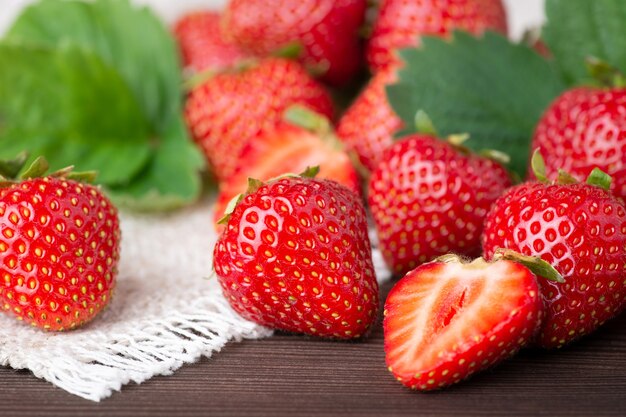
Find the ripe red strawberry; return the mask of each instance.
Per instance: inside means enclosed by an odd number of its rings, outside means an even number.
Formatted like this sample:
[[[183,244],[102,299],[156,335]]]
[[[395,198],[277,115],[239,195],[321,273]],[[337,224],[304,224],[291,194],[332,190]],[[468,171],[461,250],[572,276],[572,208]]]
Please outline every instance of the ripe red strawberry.
[[[185,111],[186,119],[194,138],[203,150],[210,165],[219,180],[224,180],[234,173],[238,163],[237,159],[243,147],[249,140],[265,131],[274,129],[281,120],[285,109],[294,104],[300,104],[331,119],[333,115],[333,106],[330,96],[322,86],[310,77],[303,67],[295,62],[278,58],[269,58],[260,62],[255,66],[241,72],[219,74],[193,90],[187,100]]]
[[[269,2],[265,0],[230,0],[224,15],[224,24],[235,42],[248,51],[257,55],[264,56],[296,42],[303,47],[300,61],[307,67],[322,74],[323,80],[335,85],[342,85],[348,83],[360,69],[362,63],[361,48],[358,31],[365,19],[366,0],[274,0]]]
[[[373,268],[364,207],[356,194],[334,181],[301,177],[286,177],[263,185],[248,193],[236,206],[214,249],[214,267],[224,294],[234,309],[244,317],[258,323],[272,328],[318,336],[345,339],[357,338],[365,334],[375,319],[378,307],[378,288]]]
[[[541,322],[542,312],[542,303],[535,276],[525,267],[513,262],[504,260],[488,263],[481,258],[469,263],[464,263],[454,256],[446,260],[425,264],[410,272],[393,287],[386,300],[384,314],[384,344],[388,368],[400,382],[413,389],[432,390],[453,384],[514,354],[532,339]]]
[[[239,158],[239,168],[229,179],[221,184],[214,211],[214,219],[216,223],[221,219],[228,204],[235,196],[246,191],[249,177],[266,181],[286,173],[304,172],[308,167],[319,166],[320,170],[318,178],[331,179],[360,194],[359,178],[347,154],[341,148],[336,138],[328,130],[328,125],[315,132],[284,122],[275,129],[251,140],[245,145]]]
[[[184,67],[188,68],[195,72],[200,72],[210,70],[220,71],[232,67],[249,56],[234,43],[227,41],[221,31],[221,13],[214,11],[197,11],[185,15],[176,22],[173,32],[179,46]]]
[[[417,265],[449,252],[473,256],[480,254],[480,236],[482,232],[484,218],[493,203],[511,183],[507,172],[500,164],[489,159],[468,153],[443,140],[430,136],[418,134],[406,137],[388,148],[378,166],[371,174],[368,197],[372,215],[377,231],[383,256],[388,265],[398,274],[406,273]]]
[[[464,30],[477,35],[487,30],[495,30],[507,34],[507,25],[505,9],[501,0],[382,0],[380,7],[366,51],[367,62],[370,68],[375,71],[392,66],[397,66],[399,59],[395,54],[398,48],[418,46],[420,42],[419,38],[424,35],[447,36],[455,29]]]
[[[55,331],[73,329],[91,320],[109,303],[115,284],[119,254],[120,232],[116,209],[97,187],[75,181],[65,172],[42,177],[33,177],[43,172],[37,169],[28,171],[27,179],[20,181],[4,181],[0,187],[0,301],[5,311],[34,326]]]
[[[344,114],[338,123],[337,134],[348,147],[356,153],[361,164],[370,171],[374,169],[380,160],[385,149],[393,143],[393,134],[401,128],[402,123],[391,107],[386,96],[385,87],[396,80],[396,74],[391,71],[381,71],[375,75],[353,103]]]
[[[620,313],[626,302],[626,281],[623,274],[626,269],[626,207],[607,191],[596,186],[580,183],[568,184],[529,182],[512,188],[497,200],[487,218],[484,233],[483,249],[487,257],[491,257],[497,248],[508,248],[526,255],[538,256],[553,266],[564,277],[565,283],[557,283],[540,279],[541,292],[546,304],[546,315],[538,340],[539,345],[548,348],[560,347],[579,337],[592,331],[608,319]]]
[[[568,91],[557,98],[547,110],[537,126],[532,143],[532,150],[539,150],[545,159],[546,170],[549,178],[556,179],[559,169],[565,170],[580,180],[585,179],[596,166],[615,178],[612,190],[617,196],[626,201],[626,89],[604,89],[588,87],[580,87]],[[532,169],[528,170],[532,179]]]

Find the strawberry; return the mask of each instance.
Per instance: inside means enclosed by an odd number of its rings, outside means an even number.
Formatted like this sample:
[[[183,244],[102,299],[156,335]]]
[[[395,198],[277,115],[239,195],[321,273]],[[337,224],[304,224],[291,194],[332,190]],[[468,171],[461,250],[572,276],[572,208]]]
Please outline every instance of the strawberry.
[[[375,278],[368,235],[365,210],[358,196],[347,188],[331,180],[289,176],[262,184],[258,184],[243,197],[231,213],[225,230],[217,241],[214,252],[214,267],[224,294],[234,309],[244,317],[257,323],[272,328],[318,336],[345,339],[357,338],[365,334],[375,319],[378,308],[378,286]]]
[[[396,67],[399,63],[399,59],[396,55],[396,50],[400,48],[418,46],[420,42],[420,36],[426,35],[437,36],[447,36],[455,29],[464,30],[476,35],[480,34],[487,30],[494,30],[507,34],[507,23],[505,9],[501,0],[422,0],[418,1],[404,0],[382,0],[380,7],[367,47],[366,56],[369,67],[373,72],[390,67]]]
[[[611,89],[587,87],[578,87],[564,93],[553,102],[546,111],[535,130],[532,146],[533,151],[538,150],[545,159],[546,170],[549,178],[556,179],[559,169],[565,170],[579,180],[585,179],[596,166],[615,178],[612,189],[615,194],[626,201],[626,89],[615,88]],[[532,179],[532,169],[529,167],[529,174]]]
[[[219,71],[233,67],[238,63],[248,58],[247,54],[236,45],[225,39],[220,27],[221,13],[207,10],[193,12],[185,15],[176,22],[172,30],[179,47],[184,67],[188,68],[195,72],[200,72],[210,70]]]
[[[287,115],[306,118],[309,127],[314,128],[313,124],[318,124],[314,131],[287,122],[280,124],[277,128],[251,140],[245,145],[239,158],[239,168],[229,179],[221,184],[214,212],[216,223],[221,219],[228,204],[235,196],[245,191],[248,185],[248,177],[266,181],[286,173],[302,172],[312,166],[319,166],[320,170],[318,177],[337,181],[355,192],[360,193],[359,179],[347,153],[342,150],[338,141],[331,132],[327,120],[301,107],[294,106],[287,110]]]
[[[120,239],[119,222],[116,209],[97,187],[74,180],[75,176],[67,170],[41,177],[46,168],[45,160],[39,159],[24,173],[22,181],[10,180],[13,175],[5,175],[0,187],[0,300],[5,311],[34,326],[44,329],[58,331],[76,328],[90,321],[109,303],[116,281]]]
[[[337,128],[337,134],[348,147],[356,153],[361,164],[370,171],[374,169],[380,160],[384,150],[393,143],[393,135],[401,128],[402,123],[391,107],[386,96],[385,87],[396,80],[396,74],[391,71],[381,71],[374,76],[340,119]]]
[[[545,183],[533,181],[513,187],[497,200],[487,217],[483,240],[484,256],[491,257],[497,248],[507,248],[527,255],[538,256],[553,266],[564,278],[564,283],[540,280],[541,293],[546,302],[546,316],[538,338],[538,345],[547,348],[560,347],[583,335],[590,333],[604,322],[622,311],[626,301],[626,281],[623,274],[626,269],[626,207],[607,191],[599,187],[583,183]]]
[[[493,203],[511,183],[506,170],[498,163],[490,159],[471,154],[465,150],[433,136],[416,134],[400,140],[387,149],[379,165],[372,173],[369,185],[368,199],[384,259],[394,272],[402,274],[422,263],[449,252],[473,256],[480,254],[480,239],[484,218]]]
[[[310,77],[303,67],[294,61],[278,58],[269,58],[259,62],[257,65],[239,72],[218,74],[192,90],[186,102],[185,113],[187,123],[197,143],[201,146],[210,165],[219,180],[224,180],[234,173],[238,163],[238,157],[244,145],[252,138],[276,127],[282,120],[282,115],[286,108],[293,104],[301,104],[331,119],[333,115],[333,106],[330,96],[322,86]]]
[[[447,256],[445,261],[437,261],[423,265],[410,272],[393,287],[386,300],[384,310],[384,346],[388,368],[402,384],[414,389],[431,390],[451,385],[514,354],[531,340],[540,326],[542,315],[542,303],[535,275],[529,269],[515,262],[504,260],[488,263],[482,257],[470,263],[462,262],[457,256]]]
[[[337,86],[347,84],[358,73],[362,63],[361,48],[358,31],[365,18],[366,0],[274,0],[270,2],[263,0],[230,0],[224,13],[224,26],[228,28],[233,40],[244,49],[256,55],[264,56],[295,43],[302,46],[301,61],[305,66],[322,75],[323,80]]]

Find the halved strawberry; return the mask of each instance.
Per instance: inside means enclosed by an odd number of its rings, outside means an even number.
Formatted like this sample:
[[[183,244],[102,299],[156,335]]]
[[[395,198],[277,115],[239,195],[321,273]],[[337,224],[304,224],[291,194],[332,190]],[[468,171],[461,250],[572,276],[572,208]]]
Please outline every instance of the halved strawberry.
[[[321,179],[331,179],[344,185],[360,195],[358,176],[347,153],[343,151],[341,144],[331,131],[329,123],[323,126],[316,132],[285,122],[278,126],[275,130],[267,132],[249,141],[244,147],[239,157],[239,167],[235,174],[220,184],[220,190],[216,203],[214,213],[214,219],[216,223],[223,217],[225,209],[232,198],[246,190],[248,185],[248,177],[266,181],[286,173],[296,173],[305,171],[307,167],[319,166],[320,170],[317,177]],[[307,112],[304,108],[294,107],[296,111]],[[307,116],[320,118],[322,116],[311,114]]]
[[[544,161],[538,151],[532,157],[533,175],[542,180],[523,183],[509,189],[495,201],[486,217],[482,243],[485,258],[489,258],[499,249],[505,248],[530,256],[540,257],[555,268],[564,278],[563,284],[539,279],[541,292],[546,304],[544,321],[536,342],[540,346],[546,348],[560,348],[576,339],[592,332],[606,321],[620,314],[626,307],[626,206],[609,191],[611,178],[596,168],[585,183],[578,183],[563,170],[555,182],[548,181]]]
[[[384,332],[386,359],[389,369],[400,382],[409,387],[421,390],[432,390],[453,384],[514,354],[534,336],[541,322],[542,314],[542,302],[535,276],[530,270],[520,264],[505,260],[489,263],[481,258],[467,264],[452,254],[444,259],[423,265],[410,272],[396,284],[389,294],[385,304]]]

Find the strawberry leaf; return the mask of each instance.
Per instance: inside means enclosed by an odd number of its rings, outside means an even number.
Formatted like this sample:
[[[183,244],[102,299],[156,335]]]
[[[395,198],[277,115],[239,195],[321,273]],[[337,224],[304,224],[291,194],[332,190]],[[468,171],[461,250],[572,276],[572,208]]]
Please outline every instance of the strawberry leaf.
[[[109,191],[113,200],[117,203],[136,210],[145,211],[160,211],[174,209],[195,202],[200,194],[202,187],[200,172],[204,166],[204,159],[195,146],[189,141],[179,140],[187,133],[182,116],[172,122],[149,163],[138,177],[129,184],[123,187],[112,187]]]
[[[75,164],[79,170],[98,170],[98,182],[104,185],[121,204],[143,209],[170,209],[196,200],[201,190],[200,171],[203,165],[201,154],[190,139],[182,121],[182,77],[175,42],[166,28],[147,8],[132,6],[128,0],[61,1],[42,0],[24,10],[9,30],[1,45],[0,62],[0,136],[0,156],[13,156],[23,150],[46,156],[53,168]]]
[[[70,41],[98,55],[104,62],[117,69],[134,94],[141,107],[158,132],[165,131],[170,119],[181,107],[180,90],[182,79],[175,42],[165,27],[147,7],[139,8],[131,6],[128,0],[99,0],[90,2],[74,0],[65,1],[51,0],[41,0],[24,10],[6,34],[5,39],[9,41],[25,42],[48,46],[54,46]]]
[[[590,76],[586,63],[589,58],[602,60],[626,74],[626,3],[622,0],[546,0],[546,15],[548,19],[548,23],[543,32],[546,43],[562,73],[569,83],[574,84],[589,82]]]
[[[413,129],[416,111],[421,110],[428,114],[442,136],[463,132],[472,135],[466,145],[474,150],[495,149],[511,156],[511,169],[524,176],[530,151],[530,139],[535,126],[545,108],[566,86],[550,63],[526,46],[513,44],[500,35],[489,33],[478,39],[462,32],[455,32],[453,39],[448,41],[433,37],[425,37],[421,48],[400,51],[406,66],[399,71],[399,82],[387,88],[388,98],[395,111],[409,129]],[[409,133],[413,130],[405,130],[401,134]]]
[[[65,44],[57,48],[35,46],[18,43],[0,43],[0,111],[5,121],[0,128],[0,157],[11,157],[26,149],[33,156],[44,155],[54,170],[73,164],[80,170],[97,170],[101,173],[99,180],[106,185],[123,183],[137,174],[147,161],[151,151],[145,146],[145,139],[149,134],[149,126],[131,92],[115,70],[104,63],[96,55],[70,44]]]

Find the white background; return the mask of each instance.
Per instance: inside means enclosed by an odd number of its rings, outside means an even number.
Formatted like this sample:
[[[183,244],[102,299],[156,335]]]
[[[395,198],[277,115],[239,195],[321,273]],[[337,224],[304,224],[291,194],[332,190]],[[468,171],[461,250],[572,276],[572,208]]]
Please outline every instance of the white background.
[[[544,0],[504,0],[508,11],[511,35],[514,39],[518,39],[526,28],[540,25],[543,20],[543,4]],[[169,23],[172,22],[183,13],[190,10],[206,8],[217,8],[224,4],[227,0],[133,0],[136,4],[150,4],[156,11],[161,16]],[[1,35],[22,7],[27,4],[33,2],[33,0],[0,0],[0,33]]]

